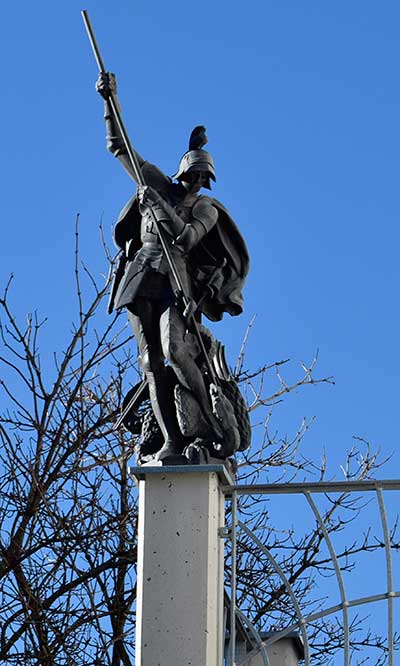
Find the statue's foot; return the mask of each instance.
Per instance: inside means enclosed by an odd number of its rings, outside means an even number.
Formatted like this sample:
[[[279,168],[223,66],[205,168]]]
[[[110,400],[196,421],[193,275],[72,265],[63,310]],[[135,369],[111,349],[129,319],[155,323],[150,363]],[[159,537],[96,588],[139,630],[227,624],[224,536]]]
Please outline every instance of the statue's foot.
[[[184,450],[183,454],[188,460],[190,464],[195,465],[204,465],[209,464],[210,454],[205,441],[203,445],[203,440],[200,439],[188,445]]]
[[[182,456],[182,445],[177,443],[173,440],[168,439],[157,453],[155,457],[155,461],[162,461],[170,457]]]

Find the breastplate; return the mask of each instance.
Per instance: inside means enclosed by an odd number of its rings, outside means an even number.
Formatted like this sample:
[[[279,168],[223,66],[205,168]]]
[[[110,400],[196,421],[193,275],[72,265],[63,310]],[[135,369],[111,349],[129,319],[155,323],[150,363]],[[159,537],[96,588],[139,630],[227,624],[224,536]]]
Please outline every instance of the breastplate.
[[[161,245],[160,241],[153,218],[149,211],[146,211],[142,217],[141,224],[141,239],[142,243],[151,243],[159,246]],[[189,205],[178,204],[174,208],[177,214],[186,225],[191,221],[191,212],[194,205],[192,201]]]

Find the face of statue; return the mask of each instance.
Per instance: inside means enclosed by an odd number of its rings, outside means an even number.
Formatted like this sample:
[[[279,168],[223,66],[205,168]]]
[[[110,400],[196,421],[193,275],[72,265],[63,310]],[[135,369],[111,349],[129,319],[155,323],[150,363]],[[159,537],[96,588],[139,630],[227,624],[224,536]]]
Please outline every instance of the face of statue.
[[[181,181],[183,186],[188,192],[193,194],[198,192],[208,182],[209,176],[208,172],[198,171],[192,170],[185,174]]]

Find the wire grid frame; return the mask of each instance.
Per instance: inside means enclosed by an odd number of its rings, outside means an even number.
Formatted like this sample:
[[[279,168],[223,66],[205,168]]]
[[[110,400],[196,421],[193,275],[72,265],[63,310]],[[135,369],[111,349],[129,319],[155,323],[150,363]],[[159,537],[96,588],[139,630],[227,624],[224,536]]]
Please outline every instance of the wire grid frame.
[[[386,491],[400,490],[400,480],[374,480],[369,481],[320,482],[314,483],[268,484],[237,485],[225,486],[221,489],[231,501],[231,525],[228,531],[231,544],[231,576],[230,637],[226,662],[226,666],[245,666],[258,654],[261,658],[261,663],[265,666],[270,666],[268,647],[295,631],[299,632],[304,648],[304,662],[306,666],[311,666],[307,625],[325,617],[341,612],[343,621],[343,666],[350,666],[350,631],[349,612],[350,608],[371,604],[378,601],[387,602],[387,666],[394,666],[394,600],[400,597],[400,590],[394,590],[393,573],[393,559],[388,514],[384,495]],[[322,534],[332,562],[339,594],[339,603],[310,614],[303,613],[297,599],[293,588],[277,560],[251,529],[238,518],[238,497],[242,495],[290,495],[288,494],[303,495],[317,522]],[[377,502],[383,538],[386,564],[386,591],[378,594],[349,599],[346,591],[345,582],[330,534],[313,496],[319,493],[355,493],[353,492],[373,493]],[[263,640],[251,622],[236,606],[237,568],[237,538],[241,531],[255,544],[284,585],[295,611],[296,621],[282,630]],[[255,648],[238,662],[236,659],[236,624],[238,620],[246,626]]]

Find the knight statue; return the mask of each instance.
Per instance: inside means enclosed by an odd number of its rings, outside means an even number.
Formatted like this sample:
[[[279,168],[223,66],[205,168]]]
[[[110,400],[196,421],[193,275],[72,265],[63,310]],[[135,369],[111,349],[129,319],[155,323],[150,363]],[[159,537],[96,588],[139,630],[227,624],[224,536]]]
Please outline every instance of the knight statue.
[[[123,423],[132,432],[141,435],[137,449],[139,464],[155,461],[166,463],[208,462],[213,457],[224,459],[250,446],[250,430],[246,408],[241,394],[226,365],[223,346],[202,323],[202,314],[212,321],[221,320],[225,312],[235,316],[242,312],[242,288],[248,272],[249,258],[245,242],[225,207],[211,196],[200,194],[202,188],[211,189],[211,182],[216,180],[214,161],[204,148],[207,139],[204,126],[195,127],[190,137],[189,149],[182,157],[176,174],[171,179],[154,165],[146,161],[135,151],[135,157],[143,182],[139,182],[110,102],[110,96],[119,107],[115,75],[102,71],[95,88],[104,99],[108,149],[114,154],[138,185],[137,191],[124,207],[116,223],[114,235],[120,254],[110,298],[109,311],[125,308],[137,342],[143,383],[130,391],[123,404]]]

